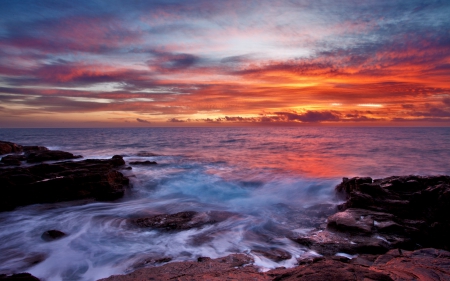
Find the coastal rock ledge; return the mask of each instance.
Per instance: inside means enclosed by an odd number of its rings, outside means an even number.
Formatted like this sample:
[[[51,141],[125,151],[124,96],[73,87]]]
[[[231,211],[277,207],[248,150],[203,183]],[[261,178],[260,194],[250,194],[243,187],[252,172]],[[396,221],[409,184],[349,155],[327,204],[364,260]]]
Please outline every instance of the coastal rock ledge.
[[[79,158],[70,153],[59,151],[51,151],[44,147],[26,147],[7,142],[0,142],[3,153],[19,153],[25,150],[25,154],[15,154],[4,156],[3,158],[11,159],[10,155],[21,160],[27,160],[28,165],[23,167],[15,167],[5,166],[0,169],[0,211],[9,211],[19,206],[41,203],[50,203],[86,199],[92,199],[104,201],[119,199],[124,195],[125,188],[129,185],[129,179],[117,170],[126,163],[121,156],[116,155],[109,159],[88,159],[80,161],[65,161],[53,163],[33,164],[42,161]]]

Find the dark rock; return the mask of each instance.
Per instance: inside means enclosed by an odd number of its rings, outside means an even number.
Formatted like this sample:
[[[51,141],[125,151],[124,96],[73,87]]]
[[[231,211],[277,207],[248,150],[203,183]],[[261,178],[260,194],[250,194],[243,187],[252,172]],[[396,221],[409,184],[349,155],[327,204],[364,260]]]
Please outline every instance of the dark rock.
[[[372,235],[376,233],[385,233],[396,236],[400,240],[406,240],[411,239],[413,243],[427,247],[432,247],[450,250],[450,240],[445,237],[450,237],[450,191],[450,176],[403,176],[399,177],[390,177],[383,179],[377,179],[372,182],[370,178],[359,178],[345,179],[336,187],[336,191],[348,200],[338,207],[342,212],[329,217],[328,226],[340,231],[356,232]]]
[[[234,254],[225,257],[214,259],[203,259],[202,262],[195,261],[177,262],[168,263],[161,266],[144,268],[139,269],[127,275],[116,275],[102,280],[126,281],[131,280],[181,280],[185,281],[190,280],[212,280],[216,281],[223,280],[271,280],[272,278],[258,271],[256,267],[252,266],[253,260],[250,256],[242,254]]]
[[[12,153],[16,153],[24,151],[22,146],[11,142],[1,141],[0,142],[0,155],[5,154]]]
[[[131,165],[154,165],[158,163],[154,161],[150,161],[146,160],[148,161],[136,161],[128,163]]]
[[[392,250],[376,259],[370,269],[387,274],[394,280],[416,280],[420,281],[437,280],[450,280],[450,253],[446,251],[434,249],[426,248],[412,252],[408,251],[403,251],[401,255],[397,250]]]
[[[12,166],[20,166],[22,161],[26,160],[26,157],[23,155],[16,155],[12,154],[14,155],[9,155],[2,157],[1,162],[5,164],[5,165]]]
[[[160,229],[165,230],[185,230],[193,228],[201,227],[205,225],[212,224],[223,221],[232,216],[234,216],[234,214],[227,212],[223,212],[215,211],[205,212],[186,211],[173,214],[163,214],[150,217],[134,219],[130,222],[139,227],[147,228],[147,227]]]
[[[41,146],[22,146],[24,152],[35,151],[48,151],[49,149],[47,147]]]
[[[320,259],[310,264],[301,265],[291,269],[269,271],[268,274],[277,276],[272,280],[281,281],[299,280],[312,281],[321,281],[330,280],[363,281],[375,280],[382,281],[392,281],[393,279],[383,272],[378,272],[365,267],[352,264],[340,259]]]
[[[332,281],[337,280],[370,281],[417,280],[421,281],[436,280],[450,280],[450,253],[442,250],[430,249],[423,249],[412,252],[404,251],[403,255],[399,255],[397,249],[380,256],[370,255],[361,255],[350,260],[344,257],[316,257],[303,264],[293,268],[278,268],[265,272],[261,272],[252,265],[253,261],[251,257],[243,254],[236,254],[221,258],[213,259],[202,257],[196,261],[174,262],[155,267],[142,268],[126,275],[117,275],[101,280],[120,281],[143,280],[180,280],[184,281],[209,280],[275,280],[282,281],[287,280],[323,281],[328,280]]]
[[[62,151],[52,150],[41,150],[43,151],[38,151],[28,152],[25,154],[27,162],[28,163],[37,163],[47,161],[53,161],[64,160],[81,158],[82,156],[77,155],[79,156],[74,155],[71,153]]]
[[[45,241],[49,242],[52,241],[57,240],[67,235],[65,233],[58,230],[47,230],[49,231],[45,231],[41,236],[41,238]]]
[[[129,183],[128,179],[115,169],[123,160],[119,155],[112,159],[88,159],[83,161],[73,162],[62,162],[51,164],[40,164],[28,167],[19,167],[3,169],[0,170],[0,181],[2,184],[0,187],[0,211],[11,210],[18,206],[40,203],[49,203],[82,199],[91,198],[98,200],[114,200],[123,196],[126,187]]]
[[[10,276],[4,275],[0,275],[0,280],[9,281],[38,281],[40,280],[36,277],[28,273],[17,273],[19,274],[8,275]]]

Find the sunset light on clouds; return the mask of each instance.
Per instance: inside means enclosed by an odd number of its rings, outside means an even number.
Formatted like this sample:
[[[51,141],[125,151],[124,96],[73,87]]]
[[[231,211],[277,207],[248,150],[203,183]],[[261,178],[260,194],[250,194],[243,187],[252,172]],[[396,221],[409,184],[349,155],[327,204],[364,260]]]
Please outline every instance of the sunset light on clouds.
[[[347,125],[450,126],[450,1],[308,1],[304,0],[266,1],[171,1],[1,1],[0,6],[0,127],[207,126],[306,125]]]

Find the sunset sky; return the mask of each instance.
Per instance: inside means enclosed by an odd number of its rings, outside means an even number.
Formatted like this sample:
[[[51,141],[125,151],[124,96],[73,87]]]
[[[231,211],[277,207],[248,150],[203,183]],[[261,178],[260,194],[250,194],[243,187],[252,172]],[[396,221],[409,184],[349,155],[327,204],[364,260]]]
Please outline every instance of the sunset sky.
[[[144,1],[38,1],[0,1],[0,127],[100,127],[177,126],[342,125],[349,126],[450,126],[450,1],[341,0],[317,1],[298,0],[244,1],[184,1],[178,0]]]

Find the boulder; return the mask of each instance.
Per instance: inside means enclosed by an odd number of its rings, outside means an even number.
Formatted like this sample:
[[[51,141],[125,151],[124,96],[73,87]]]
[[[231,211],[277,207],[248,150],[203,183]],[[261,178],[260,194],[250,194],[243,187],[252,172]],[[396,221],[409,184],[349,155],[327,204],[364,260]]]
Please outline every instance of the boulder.
[[[44,241],[48,242],[60,239],[67,235],[63,232],[58,230],[47,230],[49,231],[45,231],[41,236],[41,237]]]

